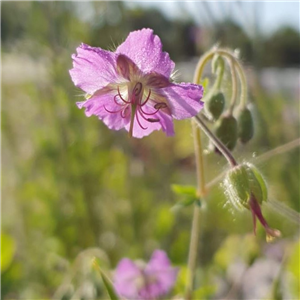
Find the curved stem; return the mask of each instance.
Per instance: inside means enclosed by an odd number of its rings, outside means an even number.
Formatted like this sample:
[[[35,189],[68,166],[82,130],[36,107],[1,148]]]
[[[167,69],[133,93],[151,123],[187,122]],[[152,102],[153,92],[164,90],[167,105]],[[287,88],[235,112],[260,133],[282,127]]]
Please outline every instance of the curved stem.
[[[204,68],[207,62],[212,59],[215,54],[218,54],[225,57],[230,60],[232,60],[233,63],[239,76],[239,78],[241,82],[241,104],[244,108],[247,102],[247,83],[245,74],[243,69],[239,61],[230,51],[225,49],[220,48],[218,49],[213,49],[203,56],[199,61],[196,68],[194,79],[194,83],[200,83],[200,80],[204,70]]]
[[[201,139],[201,133],[200,128],[204,131],[228,161],[233,168],[237,163],[229,151],[213,134],[206,126],[200,117],[196,116],[192,122],[193,130],[197,176],[197,192],[199,197],[205,196],[206,191],[204,175],[203,157],[203,153]],[[196,263],[198,250],[198,242],[200,229],[199,225],[200,221],[200,207],[195,204],[194,207],[193,219],[191,232],[188,262],[188,273],[185,300],[192,300],[194,276],[195,276]],[[244,99],[246,99],[247,90],[246,80],[242,69],[237,60],[229,51],[218,49],[214,49],[206,54],[198,62],[194,76],[194,83],[199,84],[206,63],[217,53],[225,56],[235,62],[242,82],[242,93],[244,93]]]
[[[200,116],[195,116],[194,119],[202,130],[209,138],[227,160],[231,167],[234,167],[238,165],[237,161],[235,159],[231,153],[221,141],[213,134],[205,124],[201,118]]]
[[[232,95],[230,103],[229,111],[229,115],[232,115],[233,111],[234,108],[236,104],[238,91],[237,86],[237,79],[236,72],[235,68],[234,61],[233,59],[230,59],[230,65],[232,81]]]

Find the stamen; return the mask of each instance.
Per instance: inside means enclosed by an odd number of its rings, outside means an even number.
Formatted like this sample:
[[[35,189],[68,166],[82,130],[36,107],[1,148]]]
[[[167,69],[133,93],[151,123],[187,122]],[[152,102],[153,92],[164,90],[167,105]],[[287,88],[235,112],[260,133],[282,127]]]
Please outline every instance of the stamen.
[[[138,117],[138,113],[136,113],[136,119],[140,127],[144,130],[148,129],[146,128],[148,127],[144,127],[142,126]],[[142,117],[143,117],[143,116],[142,115]]]
[[[150,115],[148,116],[156,114],[159,110],[160,109],[156,109],[154,112],[148,113],[150,112],[146,112],[142,109],[141,105],[139,108],[138,106],[139,111],[143,114],[148,115]]]
[[[119,89],[119,85],[117,89],[118,90],[118,94],[120,98],[124,103],[128,104],[132,103],[131,102],[124,99],[121,94]]]
[[[133,91],[135,96],[139,96],[142,90],[142,83],[138,82],[137,82],[135,86]]]
[[[156,118],[147,118],[146,120],[152,123],[157,122],[161,121],[160,120]]]
[[[159,102],[161,103],[156,103],[154,106],[154,108],[158,109],[167,108],[167,105],[163,102]]]
[[[148,95],[146,99],[140,106],[142,107],[143,106],[147,103],[150,98],[151,92],[151,91],[150,89]]]
[[[116,98],[118,97],[118,94],[114,96],[114,101],[117,105],[121,106],[124,104],[119,103]]]
[[[122,109],[121,113],[121,117],[124,118],[128,117],[129,116],[128,113],[129,109],[127,105],[124,109]]]
[[[105,106],[103,106],[106,111],[110,113],[117,113],[123,110],[123,108],[120,109],[116,111],[112,111],[108,110]]]
[[[143,119],[149,122],[157,122],[161,121],[157,118],[147,118],[143,115],[143,111],[140,106],[139,108],[138,106],[138,111]],[[152,115],[156,113],[157,111],[155,112],[147,115]]]

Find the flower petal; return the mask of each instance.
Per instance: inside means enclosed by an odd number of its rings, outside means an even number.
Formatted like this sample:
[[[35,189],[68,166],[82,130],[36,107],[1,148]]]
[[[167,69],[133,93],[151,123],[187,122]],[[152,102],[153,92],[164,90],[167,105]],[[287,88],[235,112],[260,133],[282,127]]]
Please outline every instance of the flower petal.
[[[119,54],[117,58],[117,73],[121,75],[124,78],[130,81],[134,81],[139,79],[142,75],[142,73],[138,68],[133,61],[126,56],[122,54]]]
[[[163,75],[169,78],[175,66],[174,62],[170,58],[168,53],[162,51],[162,45],[161,41],[159,37],[153,34],[153,30],[149,29],[144,29],[132,32],[131,32],[124,42],[117,48],[116,53],[124,54],[130,58],[139,68],[142,72],[146,73],[154,71]]]
[[[146,267],[145,272],[147,276],[152,277],[157,279],[153,283],[148,286],[148,291],[151,291],[151,294],[156,297],[163,295],[169,292],[169,291],[174,285],[177,279],[178,269],[172,267],[167,255],[164,251],[160,250],[156,250],[153,254],[149,262]]]
[[[81,102],[77,102],[77,106],[80,108],[85,108],[85,112],[86,116],[91,117],[89,116],[95,115],[107,125],[109,129],[118,130],[124,128],[126,124],[130,121],[130,114],[126,112],[126,118],[121,112],[123,106],[117,105],[114,101],[114,96],[111,92],[106,94],[96,94],[89,99],[85,101]]]
[[[129,299],[137,299],[138,293],[138,286],[135,281],[142,276],[140,269],[134,264],[134,262],[129,259],[125,258],[119,262],[115,271],[114,278],[114,286],[117,293],[121,296],[125,297]]]
[[[204,103],[200,100],[203,95],[203,87],[199,85],[189,83],[183,83],[179,84],[172,84],[167,87],[159,89],[158,93],[162,96],[167,99],[171,110],[172,116],[176,119],[181,119],[190,118],[194,116],[199,113],[199,112],[203,107]]]
[[[116,61],[115,54],[111,52],[103,50],[104,49],[89,46],[85,44],[81,44],[77,49],[77,54],[72,54],[73,62],[73,68],[69,71],[72,79],[75,85],[90,94],[93,94],[95,91],[100,89],[108,84],[116,81],[118,77],[116,70]]]

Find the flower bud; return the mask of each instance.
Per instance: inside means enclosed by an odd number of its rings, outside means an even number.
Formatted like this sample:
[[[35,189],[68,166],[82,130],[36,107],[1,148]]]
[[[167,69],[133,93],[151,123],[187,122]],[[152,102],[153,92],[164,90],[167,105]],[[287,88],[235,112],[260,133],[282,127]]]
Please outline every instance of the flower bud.
[[[260,205],[263,201],[267,201],[267,187],[265,182],[259,171],[252,164],[248,163],[244,163],[237,166],[228,171],[226,175],[224,183],[229,200],[236,208],[240,209],[244,207],[249,209],[249,201],[252,193]]]
[[[253,137],[254,131],[253,119],[250,111],[248,108],[244,108],[238,112],[238,136],[240,141],[244,144],[246,143]]]
[[[237,140],[237,122],[235,118],[231,115],[223,115],[219,121],[216,128],[216,135],[223,143],[229,150],[233,150],[236,144]]]
[[[260,205],[265,201],[267,201],[267,187],[265,181],[260,173],[256,168],[256,167],[249,163],[244,163],[229,170],[225,177],[224,182],[225,191],[229,201],[235,207],[238,209],[248,208],[251,212],[253,217],[254,233],[256,233],[256,219],[258,219],[264,228],[266,232],[267,242],[271,241],[275,238],[280,236],[280,231],[270,228],[267,223],[262,214]]]
[[[225,100],[224,95],[222,92],[218,92],[205,101],[205,109],[211,119],[215,120],[214,121],[218,119],[222,113],[225,105]]]

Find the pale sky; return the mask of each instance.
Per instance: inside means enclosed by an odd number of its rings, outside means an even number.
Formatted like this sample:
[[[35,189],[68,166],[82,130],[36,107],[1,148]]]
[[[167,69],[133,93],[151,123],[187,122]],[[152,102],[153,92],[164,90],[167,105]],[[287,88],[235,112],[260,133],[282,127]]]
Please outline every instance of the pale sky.
[[[259,27],[262,33],[268,34],[273,32],[283,25],[288,25],[300,31],[300,1],[126,1],[127,5],[131,7],[135,6],[150,7],[155,7],[161,9],[168,17],[175,17],[192,16],[199,24],[207,24],[212,23],[212,20],[218,20],[229,17],[235,20],[243,26],[251,34],[254,25]]]

